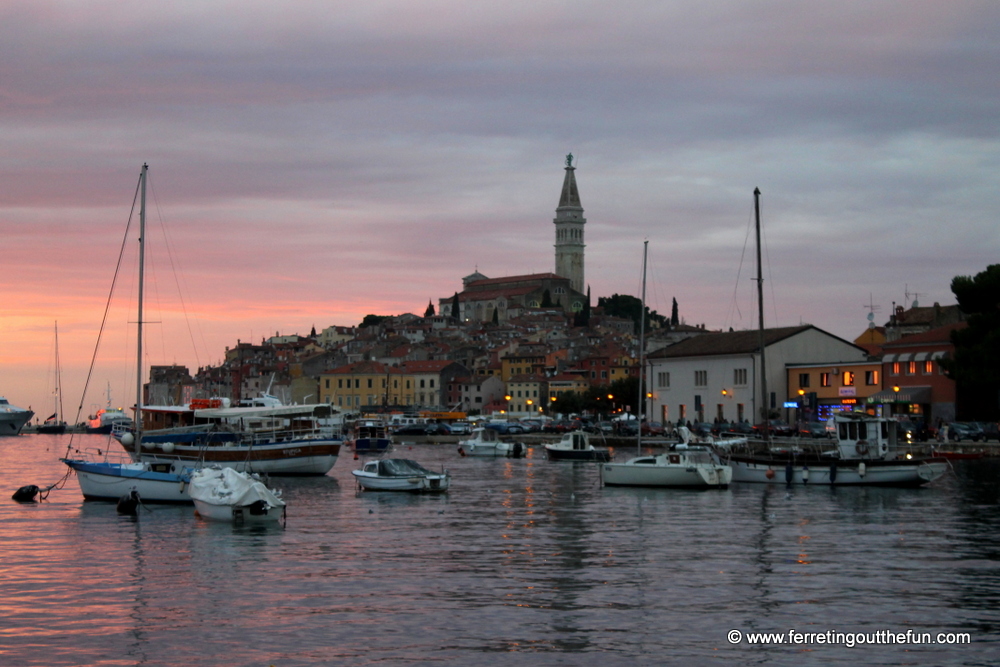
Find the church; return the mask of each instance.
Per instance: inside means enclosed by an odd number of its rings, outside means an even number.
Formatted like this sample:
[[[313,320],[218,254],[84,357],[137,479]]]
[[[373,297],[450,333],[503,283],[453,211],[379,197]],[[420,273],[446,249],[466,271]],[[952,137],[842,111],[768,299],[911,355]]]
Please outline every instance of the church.
[[[495,317],[498,323],[518,317],[534,309],[543,308],[558,308],[571,315],[583,310],[587,301],[584,278],[584,226],[586,222],[576,182],[572,153],[566,157],[564,182],[553,222],[555,226],[555,272],[495,278],[489,278],[477,271],[463,279],[463,289],[455,295],[439,299],[439,315],[452,316],[456,297],[458,302],[458,316],[461,321],[492,321]]]

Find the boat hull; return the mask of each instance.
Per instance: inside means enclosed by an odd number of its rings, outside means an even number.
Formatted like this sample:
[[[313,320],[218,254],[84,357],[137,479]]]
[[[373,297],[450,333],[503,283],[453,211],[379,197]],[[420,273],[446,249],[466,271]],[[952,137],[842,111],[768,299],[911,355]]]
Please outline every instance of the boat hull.
[[[255,512],[248,506],[236,506],[225,504],[214,504],[199,500],[193,500],[196,510],[201,518],[206,520],[243,525],[270,525],[280,522],[284,514],[284,508],[269,508],[265,513]]]
[[[351,449],[357,453],[381,453],[387,451],[391,444],[391,438],[373,437],[362,437],[356,439],[351,442]]]
[[[628,486],[706,489],[712,488],[719,489],[728,487],[733,477],[733,470],[728,466],[687,466],[681,465],[635,464],[627,463],[606,463],[600,467],[602,483],[607,486]]]
[[[351,471],[357,482],[364,490],[375,491],[391,491],[421,493],[437,493],[447,491],[450,484],[450,478],[445,475],[437,475],[402,477],[391,477],[370,475],[362,471]]]
[[[522,458],[526,453],[526,447],[521,443],[508,443],[504,442],[496,443],[482,443],[466,442],[460,444],[460,449],[468,456],[488,458]]]
[[[949,462],[943,458],[900,460],[815,460],[808,462],[799,461],[792,463],[775,458],[758,458],[733,455],[726,462],[733,468],[733,482],[784,484],[802,484],[848,486],[920,486],[933,481],[943,475],[949,468]]]
[[[143,461],[162,462],[179,460],[233,468],[240,472],[253,472],[271,475],[319,476],[326,475],[335,465],[340,453],[342,441],[328,439],[289,441],[248,446],[231,443],[201,445],[191,443],[149,442],[144,437],[140,456]]]
[[[96,500],[118,500],[134,489],[138,492],[142,502],[188,504],[192,502],[186,491],[188,476],[183,466],[171,464],[93,462],[82,460],[62,459],[64,463],[76,471],[80,488],[85,499]]]
[[[610,451],[601,449],[586,449],[582,450],[572,449],[564,449],[547,445],[545,447],[546,455],[550,461],[574,461],[597,462],[605,463],[610,461]]]
[[[11,411],[13,412],[0,413],[0,435],[18,435],[27,422],[35,415],[32,411]]]

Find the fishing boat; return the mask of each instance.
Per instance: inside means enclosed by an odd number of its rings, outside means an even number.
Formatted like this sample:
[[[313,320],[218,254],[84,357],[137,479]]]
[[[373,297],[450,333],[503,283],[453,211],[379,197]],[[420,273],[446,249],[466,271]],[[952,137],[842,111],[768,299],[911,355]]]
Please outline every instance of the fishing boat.
[[[328,473],[336,463],[343,443],[330,422],[340,412],[329,404],[279,405],[256,407],[231,407],[229,399],[195,399],[182,406],[145,406],[141,409],[143,428],[138,436],[134,427],[116,428],[112,434],[126,451],[134,451],[138,460],[157,463],[179,462],[192,467],[211,465],[232,468],[238,471],[275,475],[319,476]]]
[[[0,435],[18,435],[26,423],[30,421],[34,414],[32,410],[18,407],[10,404],[6,398],[0,396]]]
[[[950,465],[946,459],[939,457],[915,457],[898,438],[897,421],[860,412],[839,412],[834,416],[837,444],[836,449],[828,451],[804,451],[796,447],[772,448],[768,432],[762,445],[742,451],[737,447],[716,448],[721,460],[733,468],[733,482],[850,485],[919,486],[937,479],[947,471]],[[754,189],[756,223],[757,253],[757,270],[761,368],[766,368],[764,356],[762,271],[760,257],[760,189]],[[767,396],[766,373],[761,373],[761,396]]]
[[[185,491],[192,469],[177,461],[151,462],[138,460],[138,452],[133,453],[134,457],[126,460],[120,454],[117,460],[106,449],[97,452],[97,456],[90,456],[88,452],[74,449],[72,438],[63,462],[77,473],[80,489],[85,499],[118,500],[134,491],[138,493],[142,502],[191,503],[191,498]],[[137,314],[136,406],[138,411],[142,409],[143,319],[146,199],[146,185],[149,167],[144,164],[141,171],[138,186],[140,203],[139,222],[139,260]],[[136,432],[141,435],[141,424]]]
[[[388,434],[386,422],[380,419],[367,418],[356,421],[352,428],[352,434],[349,438],[348,444],[355,453],[382,453],[388,450],[391,444],[391,439]]]
[[[573,431],[563,435],[560,441],[554,444],[546,444],[544,448],[548,459],[552,461],[572,461],[609,462],[611,457],[609,450],[596,448],[590,443],[589,434],[583,431]]]
[[[441,473],[436,473],[409,459],[381,459],[366,462],[361,470],[353,470],[352,474],[362,489],[376,491],[397,491],[421,493],[434,493],[447,491],[450,485],[450,473],[446,470]]]
[[[36,432],[44,434],[64,434],[68,426],[61,416],[64,415],[62,396],[61,375],[58,342],[58,324],[56,321],[55,326],[55,367],[55,377],[53,397],[54,407],[54,411],[52,415],[46,418],[44,422],[36,427]]]
[[[287,505],[280,497],[280,491],[269,489],[258,475],[239,472],[231,468],[210,467],[201,469],[193,473],[187,491],[199,515],[204,519],[239,524],[267,524],[279,522],[285,515]]]
[[[527,448],[523,443],[517,442],[513,443],[501,441],[497,430],[484,427],[474,428],[470,438],[459,442],[458,452],[464,456],[520,458],[525,456]]]

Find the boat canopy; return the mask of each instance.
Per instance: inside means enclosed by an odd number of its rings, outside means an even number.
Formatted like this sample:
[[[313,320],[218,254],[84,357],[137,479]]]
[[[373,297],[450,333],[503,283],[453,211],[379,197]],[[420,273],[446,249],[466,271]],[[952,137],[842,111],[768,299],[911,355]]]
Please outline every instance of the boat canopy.
[[[310,417],[325,418],[341,411],[337,408],[328,404],[307,404],[277,407],[241,407],[194,410],[195,418],[206,419],[262,418],[271,417]]]

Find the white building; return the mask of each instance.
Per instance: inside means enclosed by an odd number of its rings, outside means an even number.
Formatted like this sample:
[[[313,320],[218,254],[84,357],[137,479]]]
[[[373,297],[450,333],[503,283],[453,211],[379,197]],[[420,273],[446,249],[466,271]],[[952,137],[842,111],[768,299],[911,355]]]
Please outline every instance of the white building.
[[[692,422],[741,421],[760,422],[763,418],[760,371],[760,331],[738,331],[704,334],[684,340],[648,355],[648,385],[652,394],[648,414],[650,419],[674,423],[679,419]],[[772,411],[781,409],[788,394],[786,364],[865,361],[868,355],[864,349],[810,325],[764,330],[764,336],[768,406]]]

